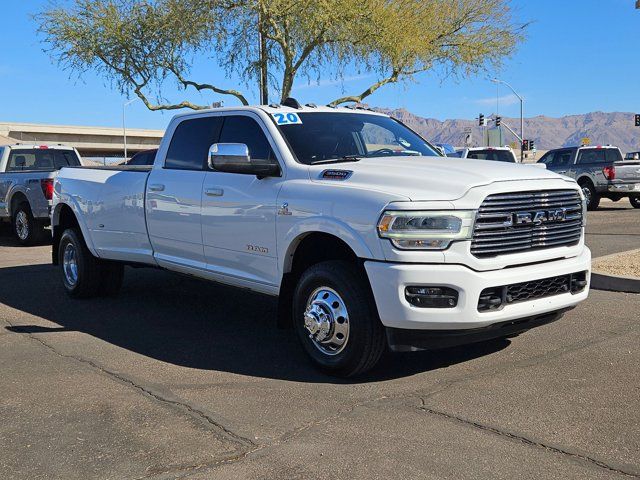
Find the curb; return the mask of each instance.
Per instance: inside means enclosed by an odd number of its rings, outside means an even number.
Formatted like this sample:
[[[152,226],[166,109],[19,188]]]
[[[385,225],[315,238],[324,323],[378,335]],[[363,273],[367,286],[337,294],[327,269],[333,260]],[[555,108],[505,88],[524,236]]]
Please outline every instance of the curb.
[[[593,271],[591,277],[591,288],[598,290],[613,291],[629,293],[640,293],[640,279],[632,277],[612,276]]]

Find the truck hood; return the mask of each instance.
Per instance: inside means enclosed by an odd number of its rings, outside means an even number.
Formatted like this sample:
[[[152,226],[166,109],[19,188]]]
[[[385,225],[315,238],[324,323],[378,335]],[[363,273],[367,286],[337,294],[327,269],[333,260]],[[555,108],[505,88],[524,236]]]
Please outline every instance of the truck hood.
[[[375,190],[405,197],[412,201],[451,201],[461,197],[472,188],[497,182],[530,180],[567,179],[555,173],[529,165],[470,159],[406,156],[408,157],[386,157],[366,158],[357,162],[310,166],[311,181],[324,182],[333,182],[370,190]],[[335,171],[352,172],[344,178],[337,178],[330,173]]]

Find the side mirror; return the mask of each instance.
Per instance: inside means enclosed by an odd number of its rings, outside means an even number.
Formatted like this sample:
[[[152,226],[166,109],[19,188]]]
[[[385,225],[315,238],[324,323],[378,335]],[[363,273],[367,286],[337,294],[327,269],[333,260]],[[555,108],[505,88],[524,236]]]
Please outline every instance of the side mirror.
[[[251,159],[247,145],[238,143],[218,143],[211,145],[209,150],[208,163],[209,167],[213,170],[229,173],[255,175],[259,178],[278,176],[280,175],[280,169],[278,163],[274,160]]]

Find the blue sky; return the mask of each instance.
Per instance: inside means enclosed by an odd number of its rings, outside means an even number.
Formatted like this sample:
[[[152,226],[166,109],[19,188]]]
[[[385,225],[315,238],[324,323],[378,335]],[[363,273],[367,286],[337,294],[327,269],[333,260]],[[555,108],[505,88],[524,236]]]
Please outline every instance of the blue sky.
[[[634,10],[635,0],[514,0],[512,4],[519,19],[532,21],[526,42],[496,75],[514,86],[525,99],[525,116],[545,115],[554,117],[596,111],[640,112],[640,52],[637,34],[640,29],[640,10]],[[4,46],[0,60],[0,121],[111,126],[121,126],[122,104],[126,99],[101,78],[88,72],[80,78],[62,70],[44,53],[31,16],[49,4],[49,0],[4,1],[0,42]],[[496,96],[500,96],[500,113],[506,116],[519,116],[519,108],[516,100],[504,86],[498,91],[485,75],[467,79],[442,78],[432,74],[423,74],[410,83],[385,87],[366,100],[371,106],[402,107],[420,115],[439,119],[476,117],[479,112],[489,114],[496,111]],[[305,102],[325,103],[345,93],[359,92],[375,79],[348,72],[342,84],[323,78],[319,85],[301,80],[294,89],[294,96]],[[143,128],[164,128],[174,112],[150,112],[138,101],[127,107],[127,126]],[[226,79],[218,73],[214,63],[198,62],[194,72],[195,79],[245,89],[233,79]],[[167,84],[167,96],[174,101],[182,100],[185,95]],[[195,101],[210,102],[218,98],[196,94],[188,96]],[[226,104],[234,104],[230,98]]]

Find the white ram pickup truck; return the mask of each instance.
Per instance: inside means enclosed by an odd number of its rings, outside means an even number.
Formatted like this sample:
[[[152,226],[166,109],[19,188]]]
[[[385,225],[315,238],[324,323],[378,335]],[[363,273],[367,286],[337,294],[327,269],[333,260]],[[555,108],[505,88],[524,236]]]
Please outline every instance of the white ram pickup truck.
[[[171,120],[152,167],[64,168],[54,182],[53,255],[68,294],[76,298],[116,293],[122,282],[124,264],[149,265],[279,297],[279,325],[292,325],[314,364],[335,375],[353,376],[373,367],[387,346],[396,351],[438,348],[513,336],[561,317],[563,313],[588,297],[591,253],[584,243],[585,205],[576,181],[530,166],[441,157],[429,143],[398,121],[382,114],[359,109],[301,106],[292,99],[283,105],[227,108],[178,115]]]

